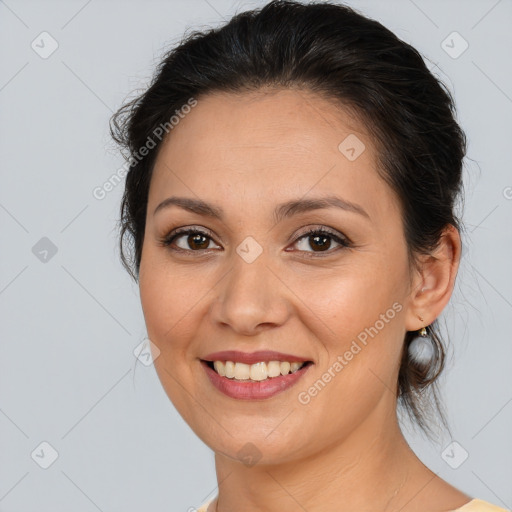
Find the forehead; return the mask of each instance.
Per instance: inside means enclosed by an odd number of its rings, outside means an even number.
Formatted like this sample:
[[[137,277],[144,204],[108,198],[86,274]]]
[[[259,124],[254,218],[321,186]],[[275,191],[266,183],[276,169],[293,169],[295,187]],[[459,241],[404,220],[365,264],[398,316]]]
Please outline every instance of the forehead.
[[[179,147],[183,150],[195,150],[189,156],[203,156],[203,150],[216,150],[226,158],[234,152],[239,153],[259,146],[260,154],[293,150],[292,152],[316,152],[320,147],[332,155],[339,156],[338,144],[349,134],[355,134],[371,145],[364,126],[347,108],[343,108],[336,102],[305,90],[275,89],[266,89],[256,91],[234,94],[215,92],[199,98],[197,106],[181,120],[179,124],[172,132],[165,145],[171,151]]]
[[[199,196],[203,198],[215,197],[235,204],[235,198],[246,201],[270,201],[277,199],[301,197],[308,193],[338,193],[354,201],[372,203],[376,214],[383,214],[390,203],[396,203],[389,188],[376,172],[378,164],[376,150],[363,124],[349,110],[341,108],[336,102],[307,91],[284,89],[231,94],[215,93],[198,98],[196,106],[179,121],[161,147],[155,166],[150,193],[150,203],[163,199],[169,192]]]

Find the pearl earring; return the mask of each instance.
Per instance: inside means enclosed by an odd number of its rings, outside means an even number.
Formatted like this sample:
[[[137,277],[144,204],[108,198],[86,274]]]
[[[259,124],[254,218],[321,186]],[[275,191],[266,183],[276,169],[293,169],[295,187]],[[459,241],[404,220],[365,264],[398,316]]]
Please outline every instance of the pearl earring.
[[[431,338],[427,332],[426,327],[422,327],[418,332],[417,336],[413,338],[408,347],[408,354],[410,359],[421,366],[428,366],[431,362],[434,356],[434,346]],[[420,316],[420,320],[423,321],[423,320]]]

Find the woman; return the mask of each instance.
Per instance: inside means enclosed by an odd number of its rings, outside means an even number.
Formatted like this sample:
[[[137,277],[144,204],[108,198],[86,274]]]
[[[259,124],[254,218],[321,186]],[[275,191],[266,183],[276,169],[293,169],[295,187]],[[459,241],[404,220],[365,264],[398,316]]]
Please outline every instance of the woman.
[[[454,118],[453,102],[448,91],[431,75],[418,52],[381,25],[346,7],[325,2],[304,5],[290,1],[273,1],[260,10],[241,13],[220,29],[194,33],[165,56],[148,91],[119,110],[112,122],[113,137],[128,150],[129,169],[122,206],[122,243],[131,242],[132,253],[123,253],[123,262],[139,283],[144,316],[159,378],[172,403],[197,435],[214,450],[219,489],[217,497],[199,509],[207,512],[272,511],[498,511],[503,509],[467,495],[440,479],[418,459],[403,437],[397,417],[398,404],[427,432],[431,431],[429,404],[436,406],[435,382],[443,366],[444,352],[436,322],[452,293],[461,254],[460,224],[453,211],[461,188],[466,139]]]

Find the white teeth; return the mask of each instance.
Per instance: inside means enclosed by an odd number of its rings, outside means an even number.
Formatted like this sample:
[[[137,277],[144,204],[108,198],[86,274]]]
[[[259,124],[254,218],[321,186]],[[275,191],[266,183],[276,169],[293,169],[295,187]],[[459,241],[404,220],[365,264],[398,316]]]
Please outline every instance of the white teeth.
[[[220,376],[226,376],[226,374],[225,365],[220,361],[215,361],[214,363],[214,367],[217,372]]]
[[[291,366],[292,365],[288,362],[281,362],[280,365],[280,369],[281,375],[286,375],[289,373]]]
[[[240,363],[236,362],[235,365],[234,374],[234,378],[237,380],[245,380],[249,379],[250,375],[250,369],[251,369],[250,365],[244,363]]]
[[[226,361],[225,366],[225,376],[228,378],[234,378],[235,374],[235,364],[231,361]],[[219,361],[220,365],[221,364],[223,363]]]
[[[267,373],[268,377],[276,377],[280,375],[281,373],[280,366],[280,362],[278,361],[270,361],[267,365]]]
[[[296,362],[292,362],[290,366],[290,371],[293,373],[299,369],[302,365],[303,363]]]
[[[213,365],[215,370],[220,376],[238,380],[246,380],[261,381],[278,376],[296,372],[306,363],[303,362],[282,362],[278,361],[260,362],[250,365],[244,363],[229,361],[224,362],[220,361],[214,361]]]
[[[250,366],[250,379],[253,380],[258,381],[265,380],[268,376],[267,365],[263,362],[259,362],[261,363],[257,363]]]

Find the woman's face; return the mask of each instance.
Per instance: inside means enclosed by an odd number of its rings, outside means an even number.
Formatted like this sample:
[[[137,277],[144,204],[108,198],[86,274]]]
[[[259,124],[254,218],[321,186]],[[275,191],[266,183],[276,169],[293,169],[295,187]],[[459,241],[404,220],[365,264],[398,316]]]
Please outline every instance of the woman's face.
[[[158,154],[149,192],[146,227],[140,270],[140,293],[149,338],[161,351],[154,363],[163,387],[183,418],[212,449],[234,459],[260,459],[261,463],[279,463],[305,457],[340,442],[364,425],[381,425],[394,416],[396,388],[402,342],[406,331],[419,328],[407,308],[411,289],[406,245],[398,200],[376,171],[376,152],[363,126],[326,100],[305,91],[280,90],[271,93],[215,94],[199,98],[197,105],[174,128]],[[309,362],[295,373],[288,374],[289,362]],[[221,360],[219,372],[229,376],[220,376],[204,361]],[[200,231],[196,233],[173,236],[176,228]]]

